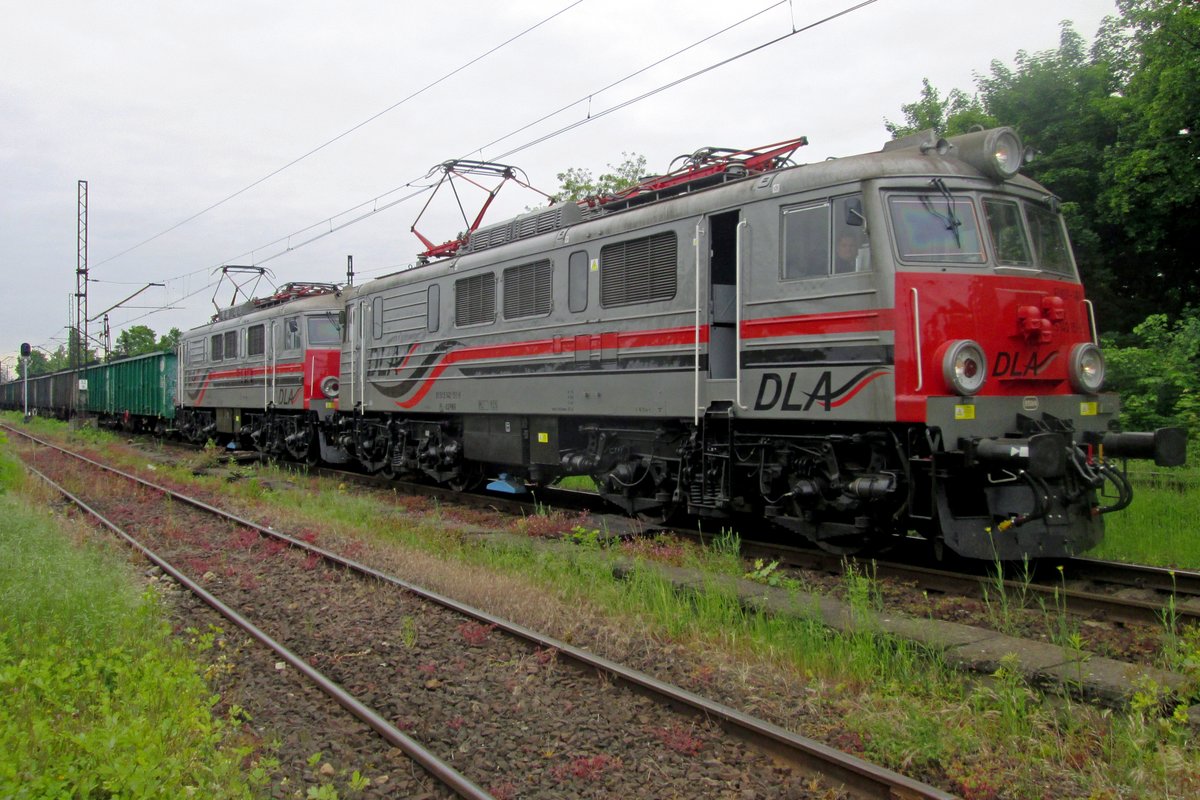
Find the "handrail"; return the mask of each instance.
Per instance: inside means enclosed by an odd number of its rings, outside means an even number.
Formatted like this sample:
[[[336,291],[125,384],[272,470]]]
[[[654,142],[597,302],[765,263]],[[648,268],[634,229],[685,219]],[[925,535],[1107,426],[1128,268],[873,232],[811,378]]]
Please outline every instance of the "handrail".
[[[1095,318],[1094,307],[1091,301],[1085,298],[1083,301],[1087,309],[1092,341],[1094,345],[1099,346],[1099,341],[1097,328]]]
[[[920,331],[919,296],[917,289],[914,287],[909,289],[912,298],[913,316],[913,328],[914,340],[915,360],[917,372],[917,385],[914,391],[920,392],[923,386],[922,349]]]
[[[365,386],[365,377],[367,369],[366,347],[365,343],[366,321],[368,306],[364,300],[359,302],[359,347],[358,360],[360,388],[358,401],[361,411],[365,411],[366,407]]]
[[[700,343],[701,321],[701,273],[700,244],[703,230],[702,219],[696,223],[694,243],[695,253],[695,267],[694,271],[695,291],[694,344],[694,387],[693,424],[698,426],[700,410],[699,402],[700,386]]]
[[[748,227],[748,220],[743,219],[737,224],[735,246],[736,251],[735,266],[735,278],[736,284],[735,295],[735,402],[738,409],[746,409],[741,400],[742,368],[741,363],[742,325],[742,301],[743,279],[742,268],[743,260],[742,233],[744,228]]]
[[[271,353],[270,360],[270,378],[269,382],[264,379],[264,412],[270,408],[272,399],[276,396],[277,360],[278,351],[275,340],[275,326],[276,320],[271,320],[265,332],[269,343]]]

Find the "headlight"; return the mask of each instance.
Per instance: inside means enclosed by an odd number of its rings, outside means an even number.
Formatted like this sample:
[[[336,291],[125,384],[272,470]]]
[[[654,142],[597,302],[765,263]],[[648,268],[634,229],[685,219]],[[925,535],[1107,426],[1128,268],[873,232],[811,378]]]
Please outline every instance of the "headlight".
[[[947,386],[953,391],[962,395],[973,395],[981,389],[986,379],[986,358],[980,345],[970,340],[956,340],[947,346],[943,360],[943,373]]]
[[[324,396],[331,399],[338,396],[340,385],[338,377],[330,375],[322,379],[319,385],[319,389]]]
[[[957,149],[957,157],[984,173],[994,180],[1003,181],[1010,179],[1016,175],[1026,158],[1026,153],[1019,138],[1013,129],[1006,127],[979,131],[952,137],[947,141]]]
[[[1003,175],[1006,179],[1015,176],[1019,170],[1024,158],[1024,152],[1019,139],[1013,131],[1006,129],[1001,129],[992,141],[989,149],[992,161],[996,172]]]
[[[1071,385],[1077,392],[1091,394],[1098,393],[1102,388],[1105,377],[1105,364],[1102,352],[1097,346],[1091,343],[1082,343],[1073,347],[1071,352],[1069,366],[1069,376]]]

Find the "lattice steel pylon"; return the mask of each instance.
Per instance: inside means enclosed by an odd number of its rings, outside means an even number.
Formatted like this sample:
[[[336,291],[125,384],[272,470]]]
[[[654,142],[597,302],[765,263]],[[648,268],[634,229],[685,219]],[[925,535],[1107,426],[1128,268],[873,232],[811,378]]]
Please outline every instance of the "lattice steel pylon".
[[[71,357],[73,369],[85,364],[89,339],[88,332],[87,294],[88,290],[88,239],[87,224],[88,184],[86,180],[78,180],[78,218],[77,231],[78,239],[76,304],[75,315],[76,329]]]

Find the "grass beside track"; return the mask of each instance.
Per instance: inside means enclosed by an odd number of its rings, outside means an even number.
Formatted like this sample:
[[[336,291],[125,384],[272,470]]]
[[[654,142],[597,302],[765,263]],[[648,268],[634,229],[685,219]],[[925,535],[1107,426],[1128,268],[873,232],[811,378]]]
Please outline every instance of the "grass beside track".
[[[1143,685],[1128,709],[1114,714],[1029,685],[1015,669],[1002,668],[985,683],[965,678],[918,645],[874,633],[870,621],[881,605],[877,585],[865,574],[846,574],[843,592],[864,625],[850,634],[831,631],[817,619],[784,619],[756,613],[741,606],[719,578],[744,575],[735,533],[724,536],[700,549],[668,539],[607,546],[603,531],[589,530],[573,515],[538,514],[515,527],[524,537],[477,537],[463,534],[473,515],[417,498],[399,498],[291,475],[272,467],[240,468],[237,480],[207,478],[204,486],[239,500],[256,515],[269,515],[274,525],[296,532],[334,532],[350,540],[420,554],[409,579],[485,608],[499,598],[527,597],[539,610],[531,613],[518,603],[494,610],[502,615],[549,614],[525,622],[571,639],[580,619],[595,612],[618,630],[644,632],[652,649],[667,653],[681,646],[698,662],[688,687],[719,696],[725,680],[746,680],[752,694],[765,695],[755,712],[768,714],[773,707],[784,717],[804,708],[801,734],[825,731],[833,744],[910,774],[942,783],[969,800],[1015,797],[1190,797],[1200,792],[1200,756],[1182,711],[1162,716],[1162,687]],[[661,563],[696,568],[713,577],[699,592],[682,597],[655,567]],[[704,655],[713,654],[736,665],[732,672],[708,672]],[[1194,637],[1182,644],[1175,666],[1200,655]],[[624,581],[613,579],[617,559],[639,564]],[[575,541],[576,547],[542,547],[541,537]],[[189,470],[176,470],[176,480],[194,480]]]
[[[212,698],[197,667],[161,619],[154,597],[141,592],[134,570],[120,553],[74,541],[65,522],[38,510],[25,491],[22,470],[0,446],[0,659],[0,798],[240,798],[253,796],[253,780],[241,768],[245,751],[221,746],[230,726],[211,715]]]
[[[250,516],[298,535],[315,534],[330,547],[335,539],[394,558],[400,576],[564,638],[596,634],[587,621],[602,618],[609,633],[579,642],[604,653],[606,644],[644,652],[655,665],[669,665],[678,657],[691,671],[671,678],[713,697],[736,684],[751,700],[752,711],[914,776],[933,780],[969,800],[1057,797],[1100,798],[1180,798],[1200,796],[1200,752],[1182,707],[1162,712],[1162,687],[1142,685],[1126,710],[1104,711],[1028,684],[1016,670],[1002,666],[989,681],[968,680],[916,645],[874,633],[870,621],[880,606],[878,588],[868,575],[846,574],[843,593],[863,623],[856,632],[833,633],[815,619],[778,619],[745,609],[722,584],[721,577],[744,576],[735,533],[698,549],[670,539],[610,545],[602,532],[584,528],[577,517],[542,513],[515,527],[526,537],[475,536],[473,515],[419,498],[401,498],[300,476],[268,466],[243,466],[208,477],[193,476],[193,468],[214,465],[215,452],[185,467],[154,466],[156,477],[220,496]],[[660,563],[698,568],[713,579],[694,595],[682,596],[656,570]],[[1173,667],[1191,663],[1200,674],[1200,639],[1183,636]],[[117,446],[105,449],[129,468],[147,469],[146,455]],[[89,432],[72,435],[75,444],[116,445],[120,440]],[[638,564],[624,581],[613,578],[616,560]],[[544,537],[576,542],[576,547],[542,547]],[[780,580],[766,568],[751,576],[773,585]]]
[[[1200,569],[1200,467],[1189,466],[1171,469],[1157,468],[1131,469],[1130,475],[1134,488],[1134,499],[1129,508],[1106,516],[1105,538],[1099,547],[1087,554],[1099,558],[1191,570]]]

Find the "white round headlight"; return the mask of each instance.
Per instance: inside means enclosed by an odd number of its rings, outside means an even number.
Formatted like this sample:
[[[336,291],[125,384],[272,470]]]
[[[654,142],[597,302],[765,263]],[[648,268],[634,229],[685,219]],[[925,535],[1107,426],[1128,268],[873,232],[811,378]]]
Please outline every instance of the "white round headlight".
[[[1091,394],[1098,393],[1102,388],[1105,377],[1105,361],[1101,350],[1095,345],[1089,342],[1075,345],[1072,349],[1069,364],[1069,376],[1071,385],[1077,392]]]
[[[338,397],[340,386],[338,376],[329,375],[322,379],[319,385],[320,392],[326,397],[332,399]]]
[[[1024,151],[1018,138],[1011,130],[1001,129],[992,144],[992,158],[996,171],[1006,179],[1015,176],[1018,172],[1024,159]]]
[[[949,343],[943,358],[943,375],[947,385],[953,391],[962,395],[972,395],[978,392],[984,384],[987,374],[986,360],[983,350],[976,342],[969,340],[959,340]]]
[[[980,171],[994,181],[1003,182],[1016,176],[1024,162],[1026,154],[1019,137],[1012,128],[1003,127],[992,129],[975,131],[949,138],[947,142],[954,147],[957,157]]]

